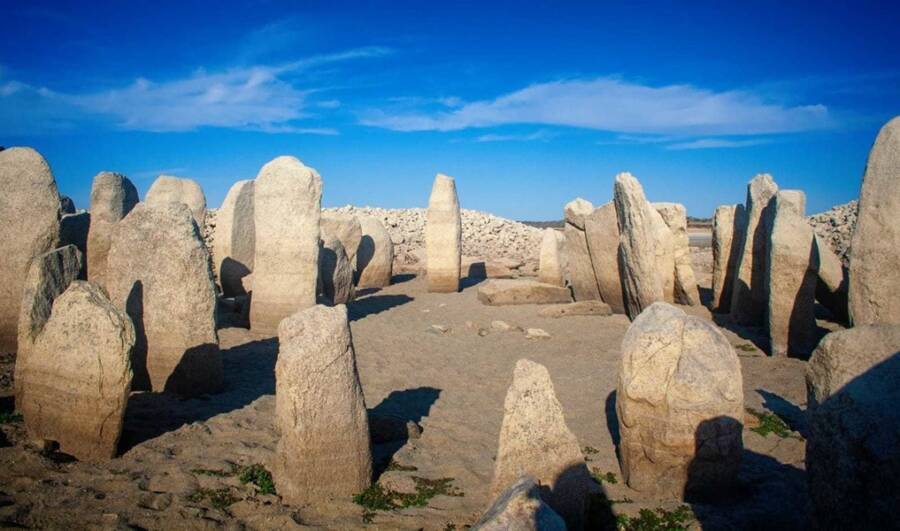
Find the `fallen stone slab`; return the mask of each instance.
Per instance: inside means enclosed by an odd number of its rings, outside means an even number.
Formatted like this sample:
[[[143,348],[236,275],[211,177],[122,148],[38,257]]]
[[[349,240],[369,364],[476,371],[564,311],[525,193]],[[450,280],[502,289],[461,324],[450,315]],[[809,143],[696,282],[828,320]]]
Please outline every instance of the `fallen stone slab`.
[[[607,304],[601,301],[588,300],[590,301],[579,301],[570,303],[553,305],[541,309],[538,315],[544,317],[557,318],[569,316],[608,316],[613,314],[611,307]]]
[[[571,302],[571,295],[567,288],[525,279],[493,279],[486,282],[478,288],[478,299],[484,304],[494,306],[525,304],[549,304]]]

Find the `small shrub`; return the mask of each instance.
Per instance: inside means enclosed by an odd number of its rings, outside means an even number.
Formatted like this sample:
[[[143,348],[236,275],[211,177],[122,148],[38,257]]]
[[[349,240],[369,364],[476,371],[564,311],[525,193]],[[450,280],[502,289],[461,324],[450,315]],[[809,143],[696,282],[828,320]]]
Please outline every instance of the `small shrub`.
[[[690,509],[687,506],[683,505],[672,511],[659,508],[654,510],[646,509],[641,509],[637,517],[630,517],[626,515],[617,515],[616,522],[618,531],[686,531],[688,525],[694,518]]]
[[[591,475],[594,480],[599,484],[605,483],[612,484],[617,484],[617,476],[612,472],[601,473],[596,467],[591,470]]]
[[[273,495],[277,492],[270,472],[266,468],[259,464],[255,464],[249,466],[243,467],[240,472],[239,479],[242,484],[251,483],[256,486],[258,493],[265,495]]]
[[[237,497],[233,496],[229,488],[214,489],[207,489],[201,488],[188,496],[188,500],[194,503],[201,503],[206,499],[215,509],[224,510],[232,504],[238,501]]]
[[[591,456],[599,453],[599,450],[591,446],[584,446],[583,451],[584,455],[587,462],[592,461]]]
[[[453,478],[443,478],[434,480],[415,476],[413,478],[416,484],[416,493],[402,493],[383,488],[380,484],[375,483],[361,493],[354,496],[353,501],[368,511],[388,511],[413,507],[425,507],[430,499],[438,495],[457,496],[465,496],[462,492],[452,485]]]
[[[749,429],[765,437],[772,433],[781,438],[793,438],[803,440],[802,437],[793,434],[791,429],[785,421],[780,417],[773,413],[765,411],[761,412],[751,408],[747,408],[747,412],[756,417],[759,421],[759,425]]]
[[[18,414],[11,412],[0,412],[0,424],[4,424],[17,423],[22,421],[24,417],[20,414]]]

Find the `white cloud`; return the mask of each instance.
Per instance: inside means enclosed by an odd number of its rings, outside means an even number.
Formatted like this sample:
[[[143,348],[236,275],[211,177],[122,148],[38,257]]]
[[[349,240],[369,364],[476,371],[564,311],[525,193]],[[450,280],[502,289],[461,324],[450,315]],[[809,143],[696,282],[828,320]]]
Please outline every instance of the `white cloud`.
[[[494,142],[517,141],[519,142],[526,141],[546,140],[556,135],[544,130],[539,130],[529,134],[519,135],[512,134],[508,135],[496,134],[485,134],[476,138],[476,142]]]
[[[735,148],[746,147],[770,143],[770,139],[758,138],[740,140],[717,138],[704,138],[685,142],[672,143],[665,147],[669,150],[689,150],[719,148]]]
[[[656,87],[631,83],[613,78],[600,78],[585,80],[567,80],[536,84],[492,99],[469,102],[451,111],[390,113],[383,110],[375,110],[363,116],[362,124],[400,131],[448,131],[513,124],[535,124],[576,127],[635,134],[712,135],[736,135],[782,133],[819,129],[832,125],[828,109],[823,105],[788,106],[766,101],[756,94],[738,90],[717,92],[688,85],[672,85]]]

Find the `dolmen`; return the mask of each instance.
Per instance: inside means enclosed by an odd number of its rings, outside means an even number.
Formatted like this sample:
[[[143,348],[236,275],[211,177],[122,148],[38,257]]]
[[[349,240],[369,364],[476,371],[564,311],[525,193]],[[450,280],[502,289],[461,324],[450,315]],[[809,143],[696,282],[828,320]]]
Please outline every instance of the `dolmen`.
[[[462,234],[460,208],[454,178],[439,173],[435,178],[428,206],[425,231],[427,289],[431,292],[450,293],[459,291],[461,264],[461,238]]]

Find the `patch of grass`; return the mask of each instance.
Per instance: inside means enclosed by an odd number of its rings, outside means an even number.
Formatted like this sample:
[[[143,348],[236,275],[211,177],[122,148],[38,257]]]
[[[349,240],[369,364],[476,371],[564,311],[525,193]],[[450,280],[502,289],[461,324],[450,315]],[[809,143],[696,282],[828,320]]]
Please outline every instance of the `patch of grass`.
[[[387,466],[386,471],[418,471],[417,467],[404,465],[401,464],[392,459],[391,459]]]
[[[742,344],[736,345],[733,347],[737,350],[748,352],[754,352],[757,350],[755,346],[750,343],[744,343]]]
[[[583,449],[583,453],[585,457],[585,461],[587,462],[591,461],[591,456],[594,455],[598,454],[599,452],[600,451],[595,448],[590,446],[585,446]]]
[[[240,472],[239,479],[242,484],[251,483],[256,486],[258,493],[265,495],[273,495],[277,492],[270,472],[266,468],[259,464],[255,464],[249,466],[243,467]]]
[[[791,429],[787,423],[780,417],[774,413],[766,411],[761,412],[752,408],[747,408],[747,412],[756,417],[759,421],[759,425],[749,429],[765,437],[772,433],[781,438],[794,438],[803,441],[802,437],[793,434]]]
[[[215,508],[221,510],[226,510],[228,506],[240,500],[231,493],[230,488],[213,489],[206,489],[202,488],[189,495],[187,499],[194,503],[202,503],[205,499]]]
[[[416,493],[402,493],[383,488],[380,484],[375,483],[361,493],[354,496],[353,501],[365,509],[363,516],[365,521],[366,513],[379,510],[388,511],[413,507],[425,507],[430,499],[438,495],[457,496],[465,496],[462,492],[452,485],[453,478],[430,479],[414,476],[416,487]]]
[[[654,510],[646,509],[642,509],[637,517],[632,517],[625,515],[618,515],[616,518],[616,526],[618,531],[686,531],[689,523],[694,520],[694,515],[687,506],[683,505],[672,511],[659,508]]]
[[[17,423],[22,421],[24,417],[20,414],[18,414],[11,412],[0,412],[0,424],[4,424]]]
[[[613,472],[609,472],[603,473],[597,468],[591,468],[591,477],[599,484],[605,483],[612,484],[617,484],[617,477]]]
[[[240,469],[237,465],[231,464],[231,468],[228,470],[204,469],[202,468],[192,469],[191,473],[195,475],[200,475],[207,476],[224,478],[225,477],[231,477],[237,474]]]
[[[373,511],[368,510],[364,510],[362,514],[362,522],[368,524],[373,522],[374,516],[377,514]]]

